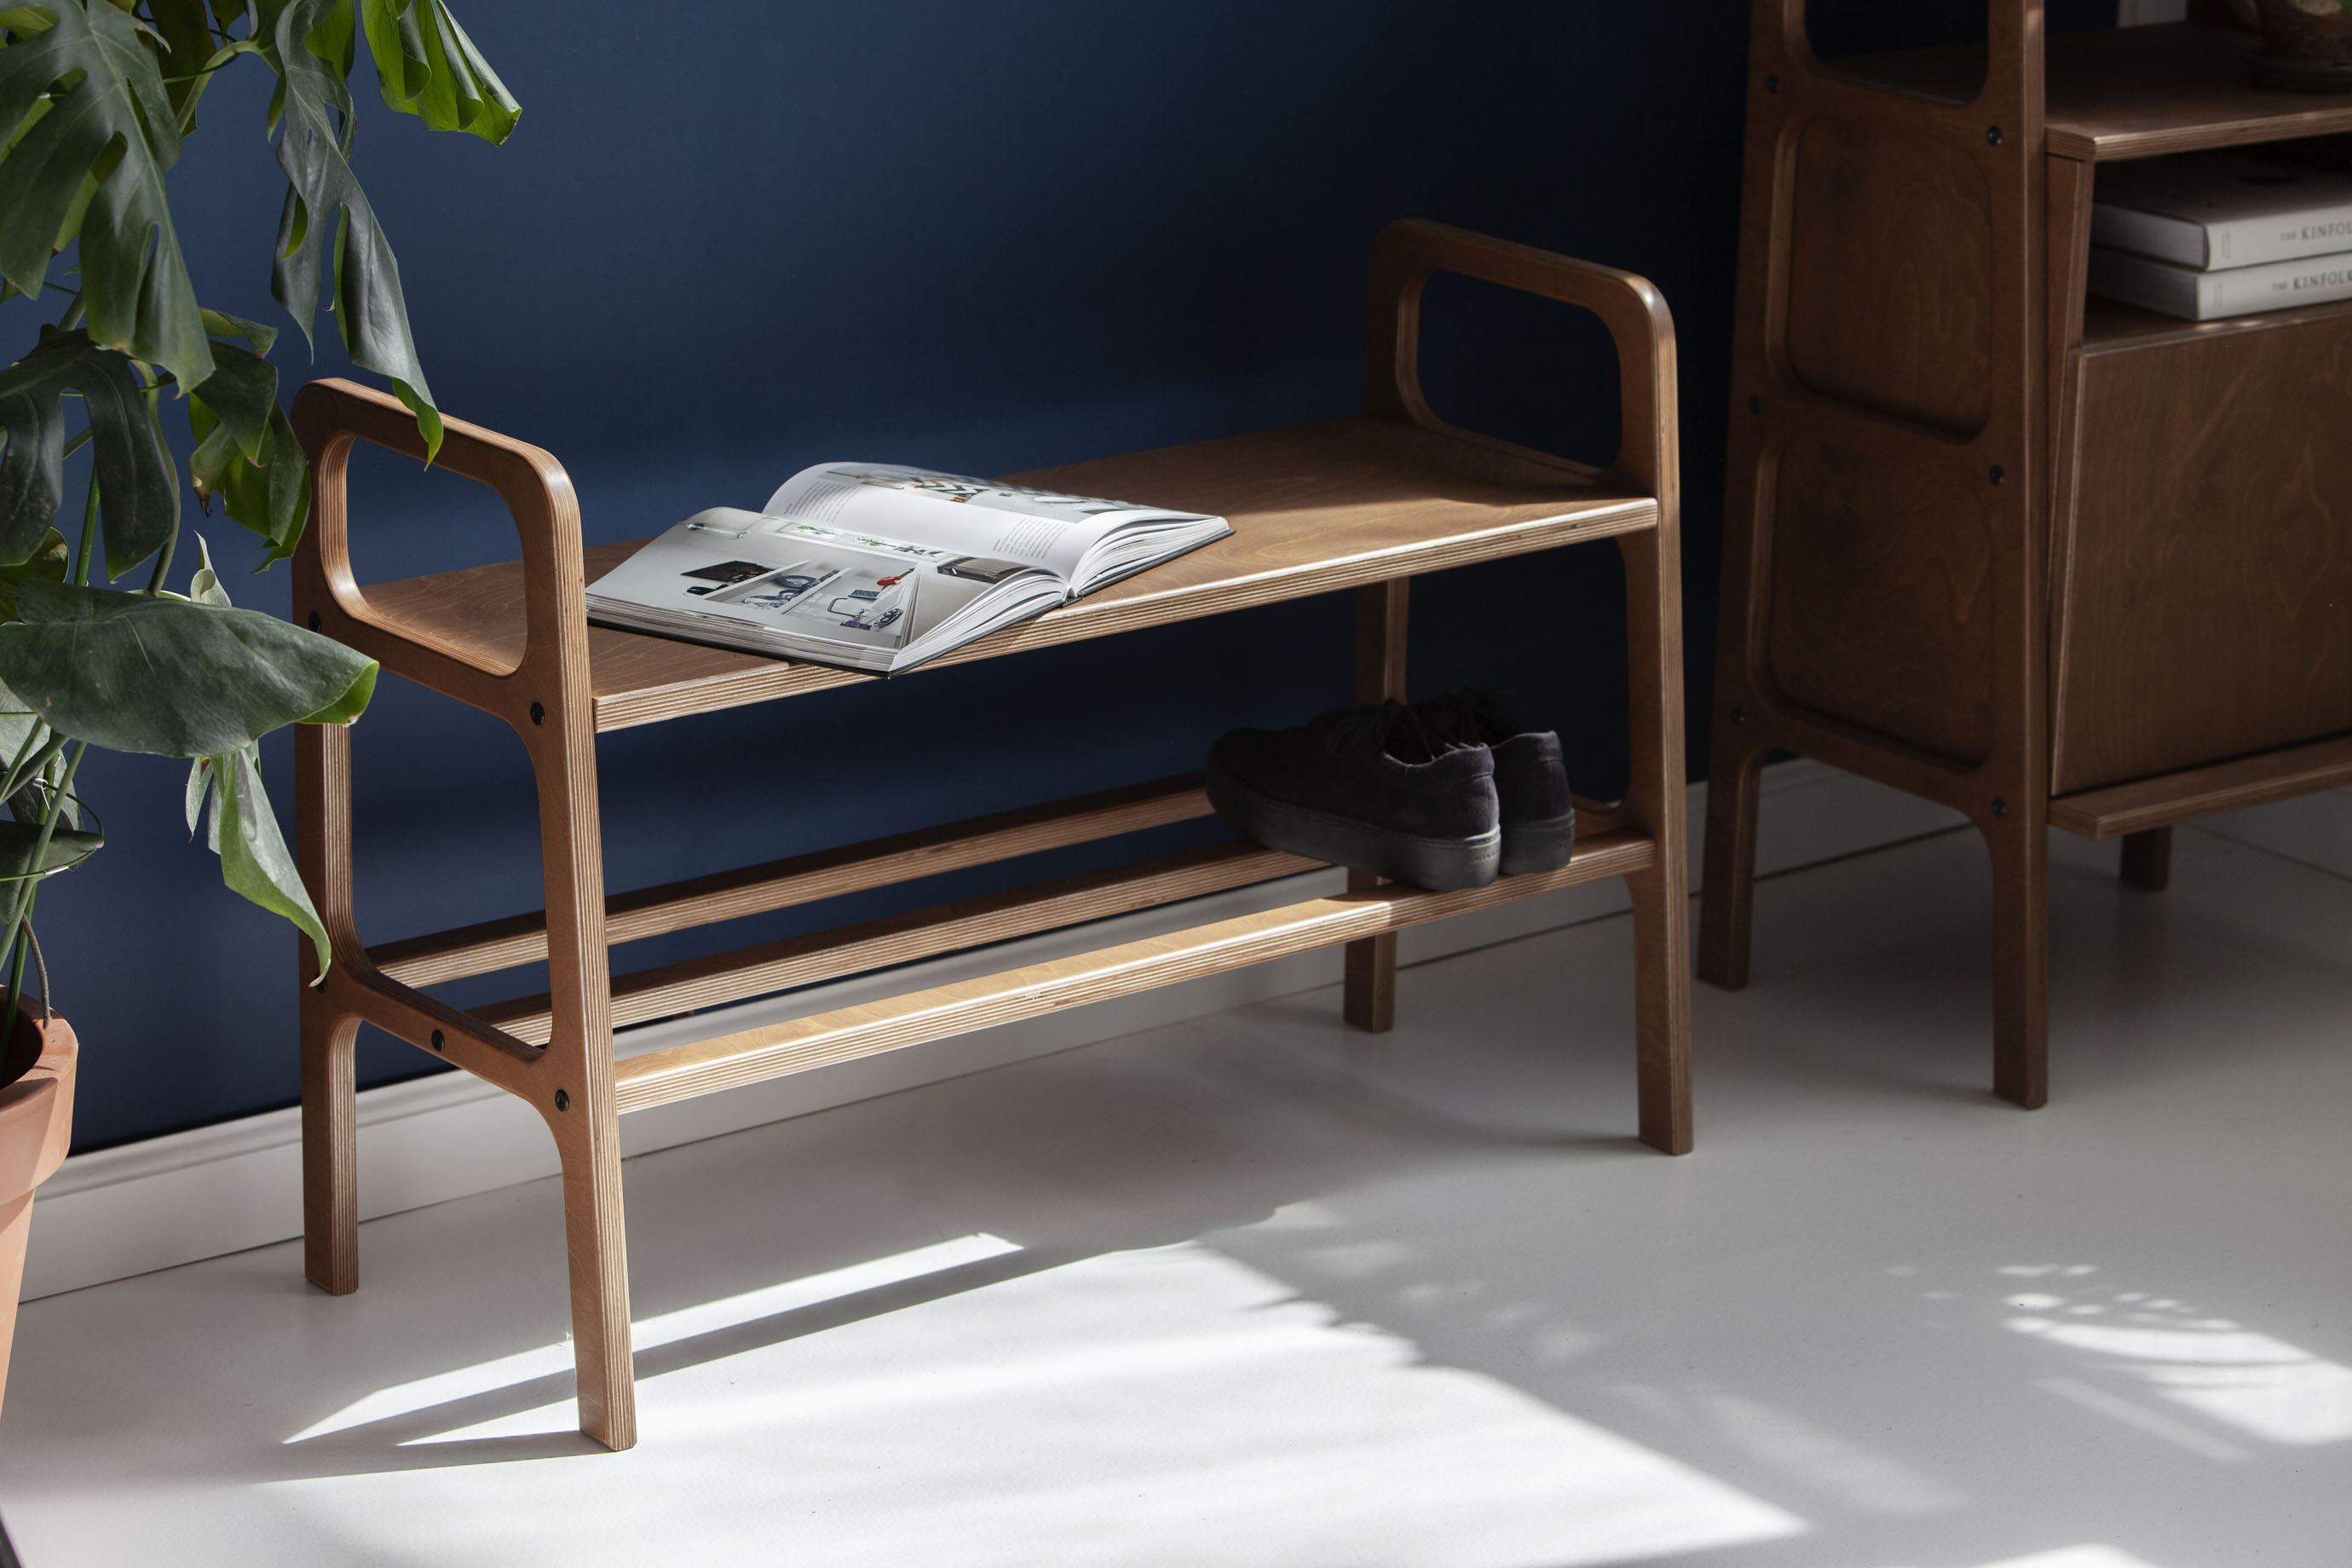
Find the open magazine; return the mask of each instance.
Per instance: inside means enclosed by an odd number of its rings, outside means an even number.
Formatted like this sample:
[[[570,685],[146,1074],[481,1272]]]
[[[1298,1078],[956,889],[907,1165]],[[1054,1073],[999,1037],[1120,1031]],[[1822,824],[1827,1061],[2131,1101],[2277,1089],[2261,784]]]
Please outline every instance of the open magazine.
[[[589,617],[595,622],[806,661],[887,673],[902,670],[1232,532],[1223,518],[1045,491],[895,465],[834,462],[805,468],[779,488],[761,512],[713,508],[676,525],[588,588]]]

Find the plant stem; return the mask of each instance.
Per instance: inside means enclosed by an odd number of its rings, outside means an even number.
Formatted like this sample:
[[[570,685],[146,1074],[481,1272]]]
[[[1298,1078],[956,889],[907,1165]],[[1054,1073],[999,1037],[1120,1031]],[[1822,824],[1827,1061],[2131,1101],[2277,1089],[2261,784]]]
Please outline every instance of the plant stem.
[[[16,952],[11,965],[11,1003],[17,995],[29,943],[26,932],[41,875],[40,870],[75,775],[89,749],[89,742],[78,742],[60,781],[46,801],[39,833],[26,866],[27,872],[15,896],[11,915],[5,929]]]
[[[78,585],[88,586],[94,554],[100,510],[100,486],[93,468],[87,498],[82,532],[74,579]]]
[[[177,529],[168,537],[158,552],[147,591],[151,595],[157,594],[163,586],[176,550],[178,533]]]
[[[66,742],[67,737],[53,731],[43,736],[47,726],[36,719],[23,750],[0,782],[0,804],[9,799],[29,780],[40,773]]]

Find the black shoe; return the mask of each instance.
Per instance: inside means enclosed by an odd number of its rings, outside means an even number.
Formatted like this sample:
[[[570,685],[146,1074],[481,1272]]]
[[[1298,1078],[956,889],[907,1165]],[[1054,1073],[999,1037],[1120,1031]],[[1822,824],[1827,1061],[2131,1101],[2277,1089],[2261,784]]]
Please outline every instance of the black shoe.
[[[1440,744],[1486,747],[1492,754],[1501,829],[1500,871],[1507,876],[1556,870],[1570,863],[1574,841],[1574,813],[1559,737],[1555,731],[1529,731],[1507,710],[1494,692],[1473,689],[1416,704],[1413,710]]]
[[[1492,760],[1484,746],[1451,746],[1432,734],[1412,710],[1392,700],[1380,706],[1327,712],[1299,728],[1278,731],[1240,729],[1220,737],[1210,751],[1206,793],[1218,814],[1243,837],[1260,845],[1433,889],[1483,887],[1496,877],[1503,848]]]

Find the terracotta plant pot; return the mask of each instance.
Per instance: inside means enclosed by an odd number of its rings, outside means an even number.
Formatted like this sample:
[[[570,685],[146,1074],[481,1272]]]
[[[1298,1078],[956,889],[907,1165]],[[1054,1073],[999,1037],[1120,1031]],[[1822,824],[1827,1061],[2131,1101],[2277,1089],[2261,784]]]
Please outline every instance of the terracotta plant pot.
[[[2352,91],[2352,17],[2336,0],[2257,0],[2257,16],[2263,37],[2262,48],[2248,57],[2249,68],[2256,81],[2269,86],[2311,91]]]
[[[63,1018],[51,1016],[44,1026],[38,1009],[20,1005],[10,1012],[12,1029],[5,1054],[11,1065],[30,1057],[32,1064],[21,1076],[0,1089],[0,1399],[5,1397],[5,1378],[26,1259],[34,1190],[58,1168],[69,1147],[78,1046],[74,1033]]]

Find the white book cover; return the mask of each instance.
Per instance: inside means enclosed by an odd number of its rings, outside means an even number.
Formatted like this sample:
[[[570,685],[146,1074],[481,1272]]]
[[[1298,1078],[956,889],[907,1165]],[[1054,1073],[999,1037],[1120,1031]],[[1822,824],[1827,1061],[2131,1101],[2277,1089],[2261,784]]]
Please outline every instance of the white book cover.
[[[2103,165],[2096,175],[2091,238],[2096,244],[2199,269],[2227,269],[2352,251],[2352,172],[2306,166],[2247,153],[2210,152]]]
[[[2089,256],[2089,292],[2196,321],[2352,300],[2352,252],[2214,271],[2179,266],[2116,249],[2094,247]]]

